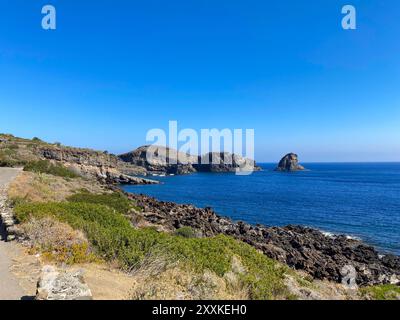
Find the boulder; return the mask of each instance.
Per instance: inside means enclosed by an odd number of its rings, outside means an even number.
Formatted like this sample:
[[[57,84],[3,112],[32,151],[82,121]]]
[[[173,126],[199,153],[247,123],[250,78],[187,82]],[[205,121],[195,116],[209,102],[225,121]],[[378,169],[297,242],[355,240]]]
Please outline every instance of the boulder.
[[[298,163],[298,155],[294,153],[290,153],[286,155],[280,160],[280,161],[275,171],[284,171],[288,172],[297,171],[302,171],[306,169]]]

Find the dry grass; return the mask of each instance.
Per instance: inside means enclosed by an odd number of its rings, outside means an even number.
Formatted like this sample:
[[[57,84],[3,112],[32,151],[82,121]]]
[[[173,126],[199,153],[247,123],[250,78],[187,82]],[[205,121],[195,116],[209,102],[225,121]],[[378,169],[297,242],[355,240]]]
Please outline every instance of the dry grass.
[[[30,221],[23,224],[18,227],[19,231],[23,236],[25,240],[30,246],[33,252],[41,252],[44,259],[61,263],[71,264],[92,261],[96,260],[89,248],[89,244],[82,232],[73,229],[68,225],[47,217],[42,219],[38,219],[32,218]]]
[[[103,193],[104,189],[97,181],[89,182],[81,178],[69,179],[45,174],[41,174],[30,172],[23,172],[9,185],[8,194],[9,198],[15,200],[23,200],[31,202],[45,202],[54,201],[56,202],[63,201],[68,197],[83,189],[85,189],[92,193]]]
[[[243,285],[240,280],[234,266],[232,264],[232,271],[228,272],[222,277],[208,270],[201,273],[196,272],[179,262],[169,266],[162,257],[157,257],[146,261],[132,274],[136,284],[131,288],[130,298],[134,300],[249,300],[249,292]],[[238,259],[234,259],[233,264],[240,263]]]

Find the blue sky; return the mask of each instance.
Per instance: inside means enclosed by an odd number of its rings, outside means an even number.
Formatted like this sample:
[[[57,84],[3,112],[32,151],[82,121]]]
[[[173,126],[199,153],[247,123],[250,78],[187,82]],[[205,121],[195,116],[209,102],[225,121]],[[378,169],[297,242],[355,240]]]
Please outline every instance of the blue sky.
[[[0,0],[0,131],[26,137],[38,136],[48,141],[59,141],[64,144],[108,150],[115,153],[125,152],[145,143],[146,132],[153,128],[167,128],[169,120],[177,120],[180,128],[254,128],[256,159],[260,161],[277,161],[285,152],[298,152],[302,161],[400,161],[400,2],[396,0],[344,1],[329,0],[237,1],[213,0],[147,1]],[[41,7],[51,3],[57,8],[57,31],[44,31],[41,27]],[[341,28],[341,6],[351,3],[357,10],[357,30],[346,31]]]

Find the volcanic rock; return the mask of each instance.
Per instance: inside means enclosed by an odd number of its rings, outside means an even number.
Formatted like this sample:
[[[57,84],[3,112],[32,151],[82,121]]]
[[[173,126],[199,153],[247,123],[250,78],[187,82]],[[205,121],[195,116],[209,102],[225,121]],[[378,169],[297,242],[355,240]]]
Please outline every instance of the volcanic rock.
[[[284,171],[288,172],[295,171],[301,171],[306,169],[298,163],[298,155],[293,153],[288,153],[290,154],[285,155],[280,161],[276,169],[274,170],[279,171]]]

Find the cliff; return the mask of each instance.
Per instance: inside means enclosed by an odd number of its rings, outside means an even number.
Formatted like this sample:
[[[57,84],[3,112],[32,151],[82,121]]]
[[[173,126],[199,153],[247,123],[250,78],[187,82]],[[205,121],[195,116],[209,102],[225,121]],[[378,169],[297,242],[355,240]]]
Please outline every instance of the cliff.
[[[159,146],[143,146],[133,151],[119,156],[121,160],[134,165],[144,167],[148,172],[153,173],[180,174],[186,174],[196,172],[228,172],[260,170],[254,160],[249,159],[233,154],[226,152],[216,152],[210,153],[200,156],[194,156],[176,151],[176,150]],[[148,152],[155,155],[155,158],[148,158]]]
[[[89,149],[77,148],[47,143],[37,138],[31,139],[24,139],[15,137],[11,135],[0,135],[0,166],[23,166],[32,161],[47,160],[59,163],[79,175],[89,178],[95,178],[104,183],[129,184],[143,184],[158,183],[157,181],[134,177],[134,175],[146,175],[146,169],[142,167],[127,163],[121,160],[116,156],[108,153]]]

